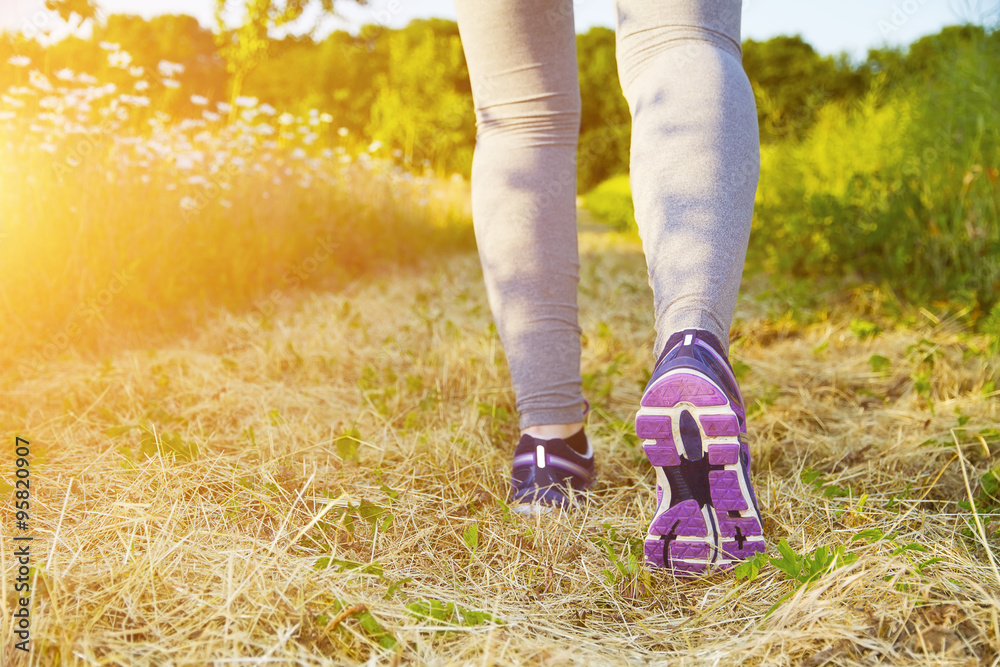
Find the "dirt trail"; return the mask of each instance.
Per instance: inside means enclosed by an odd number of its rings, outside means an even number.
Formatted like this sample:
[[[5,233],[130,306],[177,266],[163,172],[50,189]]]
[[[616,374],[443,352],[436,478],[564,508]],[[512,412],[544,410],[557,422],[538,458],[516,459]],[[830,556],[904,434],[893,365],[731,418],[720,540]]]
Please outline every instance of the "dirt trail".
[[[650,364],[653,335],[644,261],[636,244],[615,234],[584,232],[581,292],[585,394],[594,407],[588,428],[599,460],[600,481],[581,512],[528,522],[505,511],[506,477],[517,428],[505,362],[492,326],[474,253],[426,269],[360,281],[340,293],[288,294],[252,313],[219,316],[195,336],[161,349],[125,351],[101,362],[62,359],[37,376],[10,380],[0,388],[0,424],[8,441],[26,434],[35,452],[31,485],[35,564],[41,566],[32,611],[33,664],[196,664],[252,657],[296,665],[347,664],[387,653],[418,664],[934,664],[986,664],[998,658],[999,587],[986,550],[968,530],[962,463],[971,483],[999,460],[998,397],[986,383],[997,374],[997,359],[977,352],[985,343],[946,322],[872,333],[850,320],[872,316],[846,309],[804,330],[776,317],[776,301],[741,300],[733,352],[748,401],[755,480],[771,555],[781,537],[799,554],[838,544],[859,559],[799,590],[780,570],[766,564],[756,580],[737,582],[731,575],[690,582],[632,567],[628,559],[653,510],[652,475],[633,433],[632,418]],[[12,499],[2,507],[6,534],[15,534]],[[0,663],[23,660],[7,641]],[[0,477],[13,484],[13,461],[3,460]],[[5,580],[12,581],[16,562],[4,557]],[[983,531],[998,528],[988,515]]]

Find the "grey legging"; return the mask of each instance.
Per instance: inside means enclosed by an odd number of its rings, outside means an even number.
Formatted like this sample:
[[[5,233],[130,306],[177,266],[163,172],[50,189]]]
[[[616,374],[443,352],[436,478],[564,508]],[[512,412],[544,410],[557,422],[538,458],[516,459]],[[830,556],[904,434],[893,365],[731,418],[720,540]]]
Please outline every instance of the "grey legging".
[[[469,67],[477,120],[477,142],[472,171],[473,220],[489,301],[511,372],[522,429],[543,424],[570,424],[581,420],[580,333],[577,314],[579,267],[576,221],[576,159],[580,110],[572,0],[456,0],[458,23]],[[617,53],[619,78],[632,115],[631,187],[654,299],[656,334],[655,357],[673,332],[686,328],[707,329],[726,346],[744,263],[759,169],[759,142],[754,97],[740,60],[740,0],[617,0]]]

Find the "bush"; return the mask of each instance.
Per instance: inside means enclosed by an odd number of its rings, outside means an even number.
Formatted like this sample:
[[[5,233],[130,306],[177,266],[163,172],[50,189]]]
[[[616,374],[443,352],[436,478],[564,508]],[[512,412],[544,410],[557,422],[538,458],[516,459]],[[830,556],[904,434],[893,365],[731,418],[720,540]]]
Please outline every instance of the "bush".
[[[969,305],[974,313],[988,313],[1000,300],[1000,173],[1000,105],[1000,37],[981,33],[941,56],[937,70],[887,92],[885,77],[876,77],[867,96],[856,105],[828,104],[818,111],[816,121],[803,140],[765,144],[747,264],[770,272],[798,278],[857,274],[866,281],[891,283],[894,292],[912,302],[945,299]],[[635,226],[627,177],[616,177],[602,183],[584,198],[585,207],[600,219],[623,229]]]
[[[583,205],[597,219],[613,226],[620,231],[627,231],[637,229],[630,189],[629,175],[621,175],[612,177],[600,184],[584,196]]]
[[[997,214],[1000,203],[997,168],[1000,164],[1000,110],[993,101],[1000,95],[999,40],[984,37],[956,49],[925,88],[898,91],[885,101],[880,100],[878,80],[864,102],[850,110],[834,104],[823,109],[815,126],[803,143],[766,146],[762,152],[762,171],[757,198],[751,256],[770,270],[801,276],[857,273],[866,279],[892,281],[895,290],[915,301],[930,297],[955,299],[987,307],[996,302],[1000,279],[1000,263]]]

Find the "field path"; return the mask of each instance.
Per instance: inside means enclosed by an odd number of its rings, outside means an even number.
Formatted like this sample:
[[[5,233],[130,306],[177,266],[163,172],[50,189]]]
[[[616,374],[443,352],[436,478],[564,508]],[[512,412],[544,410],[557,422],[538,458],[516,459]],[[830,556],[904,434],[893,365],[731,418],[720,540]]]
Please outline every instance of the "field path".
[[[219,314],[195,335],[159,349],[123,351],[107,359],[64,358],[28,378],[9,373],[0,388],[0,428],[10,444],[17,433],[32,440],[32,564],[39,567],[31,616],[32,664],[355,664],[359,661],[440,664],[990,664],[1000,655],[1000,582],[989,560],[997,539],[983,542],[961,501],[982,473],[999,463],[998,359],[984,352],[986,341],[928,313],[906,327],[885,324],[886,298],[871,289],[796,324],[780,294],[751,283],[738,308],[734,353],[749,405],[754,474],[771,555],[782,537],[799,553],[840,545],[859,559],[797,591],[784,573],[767,564],[753,582],[722,576],[689,583],[629,563],[653,510],[652,475],[633,433],[632,418],[652,360],[651,296],[639,247],[619,234],[584,232],[580,296],[585,394],[594,407],[588,428],[598,456],[600,481],[580,513],[529,521],[505,511],[506,483],[517,428],[505,360],[494,333],[474,252],[358,281],[339,293],[276,294],[246,314]],[[28,664],[12,643],[13,587],[7,586],[2,664]],[[16,535],[12,498],[2,507],[6,535]],[[13,485],[14,460],[0,459],[1,480]],[[13,581],[17,564],[4,548],[4,582]],[[984,516],[983,532],[996,533],[997,516]]]

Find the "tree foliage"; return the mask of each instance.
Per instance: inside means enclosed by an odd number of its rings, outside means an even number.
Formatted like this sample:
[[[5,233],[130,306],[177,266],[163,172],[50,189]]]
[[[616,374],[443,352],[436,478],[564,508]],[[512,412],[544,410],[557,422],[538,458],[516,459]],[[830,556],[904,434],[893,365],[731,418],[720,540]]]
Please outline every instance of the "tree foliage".
[[[242,24],[214,33],[189,16],[167,15],[146,19],[138,16],[110,15],[95,25],[90,39],[71,37],[44,49],[39,43],[11,33],[0,36],[0,64],[13,54],[26,55],[48,75],[63,68],[85,71],[131,87],[127,72],[111,67],[98,42],[113,42],[132,55],[134,64],[154,70],[162,59],[184,66],[178,77],[184,90],[221,101],[243,94],[299,115],[315,109],[331,113],[347,138],[344,143],[366,146],[377,140],[385,153],[397,153],[401,162],[413,168],[468,174],[475,141],[474,113],[466,63],[455,22],[439,19],[417,20],[398,30],[375,24],[363,26],[355,35],[339,30],[317,39],[314,26],[303,34],[277,36],[307,16],[320,17],[335,12],[332,0],[216,0],[217,22],[241,7]],[[883,95],[893,91],[919,88],[949,76],[950,53],[986,34],[979,26],[954,26],[915,41],[908,49],[873,48],[864,62],[852,63],[847,57],[821,56],[799,36],[781,36],[765,41],[746,40],[743,45],[743,63],[756,94],[762,142],[802,141],[809,136],[826,107],[858,105],[874,90]],[[614,31],[599,27],[576,36],[582,109],[578,163],[579,186],[582,192],[615,175],[627,173],[631,118],[618,82]],[[66,17],[97,19],[92,0],[50,0],[50,6]],[[181,115],[198,112],[185,98],[169,99],[170,91],[155,87],[146,93],[155,99],[156,107]],[[0,86],[20,82],[18,70],[0,67]]]

